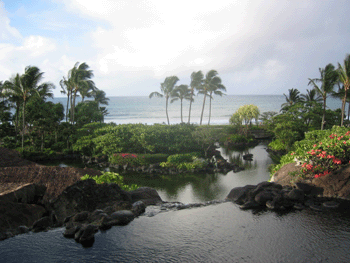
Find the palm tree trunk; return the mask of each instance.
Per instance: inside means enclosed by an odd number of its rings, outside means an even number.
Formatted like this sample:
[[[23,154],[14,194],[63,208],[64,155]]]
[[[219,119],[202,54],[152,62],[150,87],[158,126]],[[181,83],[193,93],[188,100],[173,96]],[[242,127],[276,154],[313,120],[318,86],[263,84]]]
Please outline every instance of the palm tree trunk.
[[[168,96],[166,99],[166,114],[168,125],[170,125],[168,113]]]
[[[73,112],[73,93],[71,93],[70,98],[70,112],[71,110],[70,115],[70,120],[72,124]]]
[[[200,121],[200,125],[202,125],[202,122],[204,110],[206,97],[207,94],[204,94],[204,97],[202,109]]]
[[[24,144],[24,138],[25,122],[25,99],[23,102],[22,116],[23,114],[22,119],[22,150],[23,152]]]
[[[71,105],[72,113],[72,124],[74,124],[75,112],[75,107],[76,93],[77,93],[75,90],[73,100],[73,104]]]
[[[323,110],[323,114],[321,126],[321,130],[325,129],[324,128],[325,120],[326,106],[326,98],[324,98]]]
[[[182,111],[183,107],[183,101],[181,98],[181,123],[183,123],[183,109]]]
[[[208,125],[210,125],[211,113],[211,97],[212,93],[210,93],[210,101],[209,112],[209,116]]]
[[[66,113],[66,122],[68,122],[68,111],[69,103],[70,95],[68,90],[67,94],[67,98]]]
[[[343,124],[345,111],[346,97],[346,91],[344,97],[342,101],[341,117],[341,123],[340,125],[342,128]]]
[[[191,95],[190,103],[189,107],[189,111],[188,124],[190,124],[191,109],[192,102],[193,96],[193,90],[192,88]]]

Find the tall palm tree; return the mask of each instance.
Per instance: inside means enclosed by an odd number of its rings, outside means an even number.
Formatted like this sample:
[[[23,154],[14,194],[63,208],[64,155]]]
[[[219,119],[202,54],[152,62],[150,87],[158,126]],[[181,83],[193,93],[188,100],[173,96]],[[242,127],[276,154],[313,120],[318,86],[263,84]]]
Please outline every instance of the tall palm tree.
[[[191,75],[190,91],[191,91],[190,95],[191,101],[190,99],[189,112],[188,123],[190,123],[191,110],[192,102],[194,101],[193,96],[194,96],[194,92],[195,88],[197,91],[201,86],[203,82],[204,75],[203,75],[202,71],[197,71],[199,72],[193,72]]]
[[[307,93],[306,94],[302,94],[301,93],[300,98],[306,102],[321,102],[323,101],[322,97],[318,94],[317,93],[315,89],[310,90],[306,89]]]
[[[216,83],[212,83],[214,84],[210,87],[209,92],[210,105],[209,106],[209,116],[208,125],[210,124],[211,114],[211,102],[213,98],[212,96],[213,94],[216,95],[221,96],[226,95],[222,92],[225,91],[227,91],[226,90],[225,86],[221,84],[221,78],[217,77],[215,82],[218,82]]]
[[[3,90],[5,97],[7,97],[11,104],[14,105],[15,109],[15,130],[16,134],[18,134],[19,122],[19,114],[21,105],[22,105],[21,101],[21,96],[17,93],[15,92],[16,88],[15,87],[20,85],[20,75],[17,73],[15,76],[4,82],[3,86]]]
[[[347,93],[350,87],[350,55],[348,54],[345,59],[344,61],[344,65],[341,65],[339,62],[337,71],[339,76],[339,80],[342,84],[343,82],[344,92],[344,96],[342,100],[343,101],[342,106],[341,126],[343,126],[344,114],[345,110],[345,106],[347,98]]]
[[[199,91],[198,94],[203,94],[204,96],[202,109],[200,121],[200,126],[202,123],[202,122],[204,110],[206,98],[209,94],[212,87],[216,85],[220,82],[221,84],[221,80],[218,76],[217,78],[218,72],[215,70],[210,70],[206,75],[202,85],[199,87]]]
[[[39,85],[43,77],[44,72],[41,72],[40,69],[34,66],[29,66],[25,68],[25,73],[22,75],[17,74],[11,83],[11,81],[7,83],[7,87],[9,94],[17,98],[21,98],[22,110],[22,150],[24,146],[25,121],[25,110],[26,104],[29,98],[34,95],[41,96],[41,95],[45,97],[50,89],[54,87],[51,83],[43,83]]]
[[[192,99],[193,101],[193,98],[191,98],[191,91],[187,85],[181,84],[183,85],[176,86],[173,92],[171,101],[169,102],[173,103],[175,101],[180,100],[181,104],[181,123],[183,123],[183,99],[188,100],[191,102]]]
[[[166,101],[166,114],[168,125],[170,124],[169,120],[168,111],[168,102],[170,97],[172,97],[174,88],[178,80],[179,80],[177,76],[169,76],[171,77],[166,77],[164,82],[162,83],[161,84],[161,93],[155,91],[155,92],[150,93],[149,98],[156,97],[165,97]]]
[[[67,98],[66,111],[66,122],[68,122],[68,114],[69,104],[72,92],[71,85],[70,85],[65,77],[63,77],[63,79],[59,81],[61,88],[61,94],[67,94]]]
[[[314,89],[315,89],[317,94],[321,95],[323,100],[323,114],[321,126],[321,130],[323,130],[325,122],[326,105],[326,101],[328,94],[332,92],[334,88],[334,85],[337,83],[338,79],[338,75],[336,71],[335,72],[335,68],[330,62],[324,69],[320,68],[319,67],[319,71],[321,76],[320,78],[310,79],[309,77],[309,85],[312,85]],[[317,83],[321,83],[321,86],[318,86]]]
[[[281,105],[281,110],[284,110],[290,106],[294,105],[296,103],[301,101],[300,93],[298,89],[291,88],[293,89],[289,89],[289,95],[283,94],[285,96],[286,102]]]
[[[79,65],[78,61],[74,66],[68,73],[68,85],[72,86],[71,103],[71,120],[73,124],[74,122],[75,108],[75,103],[77,95],[77,93],[84,89],[95,89],[95,85],[93,81],[91,79],[94,75],[93,76],[93,71],[89,69],[89,66],[84,62]]]

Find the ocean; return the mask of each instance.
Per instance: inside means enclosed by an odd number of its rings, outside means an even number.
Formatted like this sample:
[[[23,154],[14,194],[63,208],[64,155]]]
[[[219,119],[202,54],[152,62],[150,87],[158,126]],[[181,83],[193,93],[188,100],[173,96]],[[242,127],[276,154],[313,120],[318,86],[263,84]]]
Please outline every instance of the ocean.
[[[112,122],[117,124],[138,123],[146,124],[167,123],[165,108],[165,98],[150,98],[146,96],[131,96],[129,97],[109,97],[109,105],[106,106],[109,114],[105,118],[106,123]],[[215,97],[212,101],[210,124],[229,124],[230,116],[241,106],[249,104],[257,105],[261,113],[269,111],[279,112],[282,104],[286,102],[284,95],[226,95],[228,96]],[[192,104],[191,117],[191,123],[199,125],[203,102],[203,96],[195,96]],[[169,102],[168,111],[170,124],[174,124],[181,123],[181,110],[180,101],[176,101],[172,103]],[[327,106],[332,109],[341,108],[341,101],[333,98],[327,98]],[[205,106],[202,124],[208,124],[209,116],[209,101],[207,96]],[[183,101],[183,121],[188,123],[189,107],[189,101]],[[54,103],[61,102],[65,108],[67,99],[64,97],[58,97],[53,99]]]

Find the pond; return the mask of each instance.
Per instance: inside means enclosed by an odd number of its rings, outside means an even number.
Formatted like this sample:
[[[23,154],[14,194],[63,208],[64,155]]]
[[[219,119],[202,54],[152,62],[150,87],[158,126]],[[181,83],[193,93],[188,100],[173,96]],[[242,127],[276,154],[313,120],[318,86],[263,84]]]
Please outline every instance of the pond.
[[[115,227],[105,232],[100,232],[95,235],[95,245],[90,248],[84,248],[73,240],[62,237],[63,227],[42,233],[20,235],[0,242],[0,262],[350,262],[350,218],[349,203],[344,201],[337,209],[324,213],[306,209],[301,211],[295,210],[283,213],[264,210],[242,210],[235,204],[228,202],[204,207],[165,212],[152,216],[148,213],[136,219],[126,226]],[[244,172],[210,175],[202,175],[199,181],[192,176],[175,179],[171,182],[161,183],[154,179],[150,180],[149,184],[158,190],[164,200],[189,203],[214,199],[223,199],[233,187],[259,183],[270,178],[267,169],[271,162],[262,143],[249,152],[254,154],[253,162],[242,162],[247,168]],[[242,153],[236,152],[225,152],[225,157],[239,160]]]
[[[256,184],[271,179],[267,168],[273,163],[266,151],[266,142],[262,142],[258,145],[245,151],[236,151],[219,148],[221,154],[224,158],[245,168],[245,170],[235,173],[232,171],[226,174],[184,174],[161,177],[155,177],[143,176],[139,174],[129,174],[124,177],[127,184],[136,184],[140,186],[147,186],[155,188],[164,201],[176,201],[184,203],[188,203],[203,202],[213,200],[223,200],[228,194],[233,187],[249,184]],[[242,155],[248,153],[253,154],[253,161],[249,161],[243,160]]]

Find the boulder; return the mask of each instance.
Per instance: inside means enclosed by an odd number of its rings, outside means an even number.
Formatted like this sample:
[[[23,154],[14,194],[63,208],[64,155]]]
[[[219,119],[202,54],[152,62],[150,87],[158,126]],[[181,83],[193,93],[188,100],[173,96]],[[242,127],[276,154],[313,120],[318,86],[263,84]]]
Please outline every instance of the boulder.
[[[27,184],[18,185],[18,186],[4,192],[0,193],[0,201],[12,202],[25,203],[29,204],[32,203],[37,203],[42,199],[44,195],[46,190],[46,186],[31,183],[27,183]]]
[[[82,227],[81,227],[79,231],[77,232],[79,237],[78,240],[76,237],[76,241],[80,243],[85,247],[90,247],[93,245],[94,241],[94,236],[97,231],[98,231],[98,227],[93,225],[86,225]]]
[[[296,202],[300,202],[299,203],[304,201],[305,195],[303,190],[299,189],[295,189],[297,188],[293,189],[288,193],[287,197],[291,200]]]
[[[131,210],[134,214],[136,217],[140,215],[145,212],[146,208],[146,206],[143,201],[138,201],[132,204],[132,210]]]
[[[8,231],[10,229],[14,229],[20,226],[24,226],[31,227],[35,221],[43,217],[46,212],[45,208],[41,206],[33,204],[14,203],[10,202],[6,202],[0,201],[0,233]]]
[[[131,200],[130,194],[124,191],[116,184],[97,184],[94,180],[91,179],[87,180],[79,181],[72,185],[66,188],[58,198],[52,202],[51,206],[53,211],[54,211],[59,225],[62,225],[65,219],[69,216],[85,211],[92,212],[97,209],[102,209],[107,206],[110,206],[121,201],[126,201],[130,202]]]
[[[268,201],[272,201],[273,200],[275,195],[270,191],[262,191],[256,195],[254,199],[255,201],[256,202],[261,205],[266,205],[267,200]]]
[[[143,201],[143,202],[146,206],[150,205],[154,205],[162,202],[162,200],[156,190],[152,188],[148,187],[141,187],[137,189],[129,192],[131,196],[131,199],[133,203],[139,201]]]
[[[33,227],[32,225],[32,230],[35,232],[45,231],[46,230],[51,226],[51,222],[50,217],[46,216],[44,217],[43,217],[34,222]]]
[[[113,213],[110,215],[110,219],[113,221],[117,221],[118,222],[117,225],[126,225],[133,220],[135,216],[134,215],[131,211],[127,210],[120,210],[122,211],[117,211]]]
[[[242,204],[246,202],[248,197],[248,193],[256,188],[256,186],[252,185],[247,185],[243,187],[236,187],[232,189],[226,198],[226,200],[229,200],[235,202],[239,204]]]

